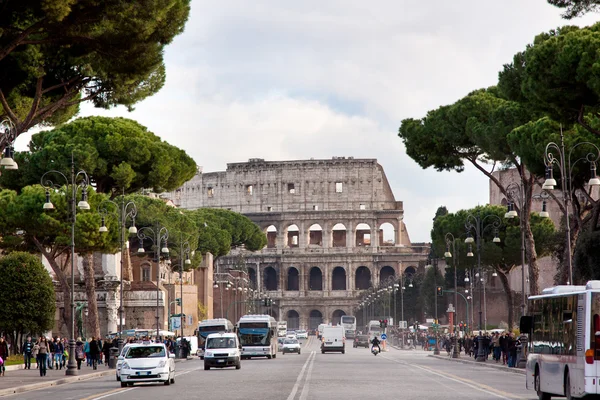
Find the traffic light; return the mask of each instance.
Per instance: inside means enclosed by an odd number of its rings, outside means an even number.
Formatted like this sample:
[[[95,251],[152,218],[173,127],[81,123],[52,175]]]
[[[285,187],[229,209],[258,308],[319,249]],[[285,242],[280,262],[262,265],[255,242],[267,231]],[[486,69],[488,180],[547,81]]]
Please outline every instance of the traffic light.
[[[436,289],[437,296],[442,297],[443,297],[443,287],[441,286],[437,286]]]
[[[181,298],[176,298],[175,301],[176,301],[176,305],[179,306],[181,305]]]
[[[380,328],[384,328],[384,324],[383,320],[379,320]]]
[[[387,328],[388,324],[388,320],[386,318],[383,322],[383,327],[386,328]]]
[[[266,300],[265,298],[263,302],[264,306],[269,307],[272,305],[272,299],[267,298]]]

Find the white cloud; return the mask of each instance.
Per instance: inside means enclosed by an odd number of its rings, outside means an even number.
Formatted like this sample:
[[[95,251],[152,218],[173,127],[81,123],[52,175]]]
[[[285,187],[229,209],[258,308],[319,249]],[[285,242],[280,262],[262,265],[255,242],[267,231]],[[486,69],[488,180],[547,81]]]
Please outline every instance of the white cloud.
[[[436,1],[378,0],[367,2],[355,0],[301,1],[258,0],[253,2],[196,0],[192,4],[192,14],[185,31],[166,51],[168,81],[161,92],[138,105],[133,114],[120,109],[105,111],[83,106],[82,115],[120,115],[135,119],[171,143],[185,149],[207,171],[224,169],[227,162],[237,162],[256,157],[275,160],[347,156],[377,158],[384,168],[397,199],[404,202],[405,221],[413,241],[428,241],[432,218],[438,206],[445,205],[452,211],[487,203],[489,184],[481,173],[469,167],[461,174],[423,170],[405,154],[397,130],[402,118],[421,117],[430,109],[453,102],[474,89],[495,85],[498,71],[541,32],[566,23],[559,18],[560,11],[543,1],[506,0],[495,2],[476,0]],[[596,15],[590,15],[578,23],[591,23]]]

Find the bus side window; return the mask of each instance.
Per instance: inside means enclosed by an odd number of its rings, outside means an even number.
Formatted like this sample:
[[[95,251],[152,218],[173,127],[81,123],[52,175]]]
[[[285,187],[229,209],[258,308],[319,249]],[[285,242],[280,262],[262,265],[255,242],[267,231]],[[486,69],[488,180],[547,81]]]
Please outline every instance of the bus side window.
[[[594,356],[595,361],[600,359],[600,315],[596,314],[594,314],[593,319],[593,332],[592,332],[594,336],[594,352],[595,358]]]

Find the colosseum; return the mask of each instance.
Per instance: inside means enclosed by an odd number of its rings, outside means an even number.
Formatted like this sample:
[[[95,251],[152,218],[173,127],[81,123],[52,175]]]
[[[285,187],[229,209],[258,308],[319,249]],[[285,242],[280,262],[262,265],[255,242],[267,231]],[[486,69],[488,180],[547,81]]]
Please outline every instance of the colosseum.
[[[200,170],[193,178],[172,194],[173,201],[181,208],[190,209],[205,207],[223,208],[244,214],[261,227],[267,237],[268,245],[262,250],[255,253],[239,250],[217,260],[215,267],[215,283],[229,269],[238,267],[241,258],[250,284],[260,296],[273,299],[273,306],[268,310],[277,320],[287,320],[289,328],[315,329],[319,323],[338,322],[341,316],[354,314],[361,291],[397,276],[403,272],[412,273],[427,258],[428,246],[411,244],[403,219],[404,213],[402,202],[395,199],[383,169],[376,159],[355,159],[351,157],[333,157],[332,159],[285,161],[266,161],[262,159],[251,159],[247,162],[227,164],[226,171],[204,173]],[[218,306],[219,296],[215,294],[215,317],[220,317],[217,307],[222,311],[223,305]]]

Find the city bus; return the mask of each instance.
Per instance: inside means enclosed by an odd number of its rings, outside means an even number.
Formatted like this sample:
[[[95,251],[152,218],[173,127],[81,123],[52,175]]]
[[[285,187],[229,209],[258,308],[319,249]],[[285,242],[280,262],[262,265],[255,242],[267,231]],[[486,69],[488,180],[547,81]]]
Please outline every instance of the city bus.
[[[231,321],[227,319],[223,318],[219,318],[215,319],[209,319],[203,320],[198,323],[198,327],[196,332],[198,339],[198,347],[197,354],[202,360],[204,357],[205,343],[207,338],[209,334],[214,333],[224,332],[228,333],[234,331],[234,327]]]
[[[352,316],[345,315],[341,316],[341,324],[344,328],[345,330],[346,338],[354,338],[356,333],[356,318],[353,316]]]
[[[366,327],[366,331],[369,336],[369,341],[371,341],[376,335],[379,339],[380,338],[383,331],[378,320],[370,320]]]
[[[540,399],[549,399],[553,396],[565,396],[569,399],[583,397],[587,394],[600,394],[600,281],[590,281],[584,286],[560,286],[544,289],[541,295],[529,297],[528,315],[521,317],[520,332],[529,334],[528,351],[526,366],[526,388],[535,390]]]
[[[287,333],[287,321],[278,321],[277,324],[277,336],[280,337],[286,337]]]
[[[268,315],[243,315],[240,319],[237,325],[238,334],[242,346],[241,359],[248,359],[254,357],[266,357],[267,359],[276,358],[278,348],[277,341],[277,321],[272,317]]]

